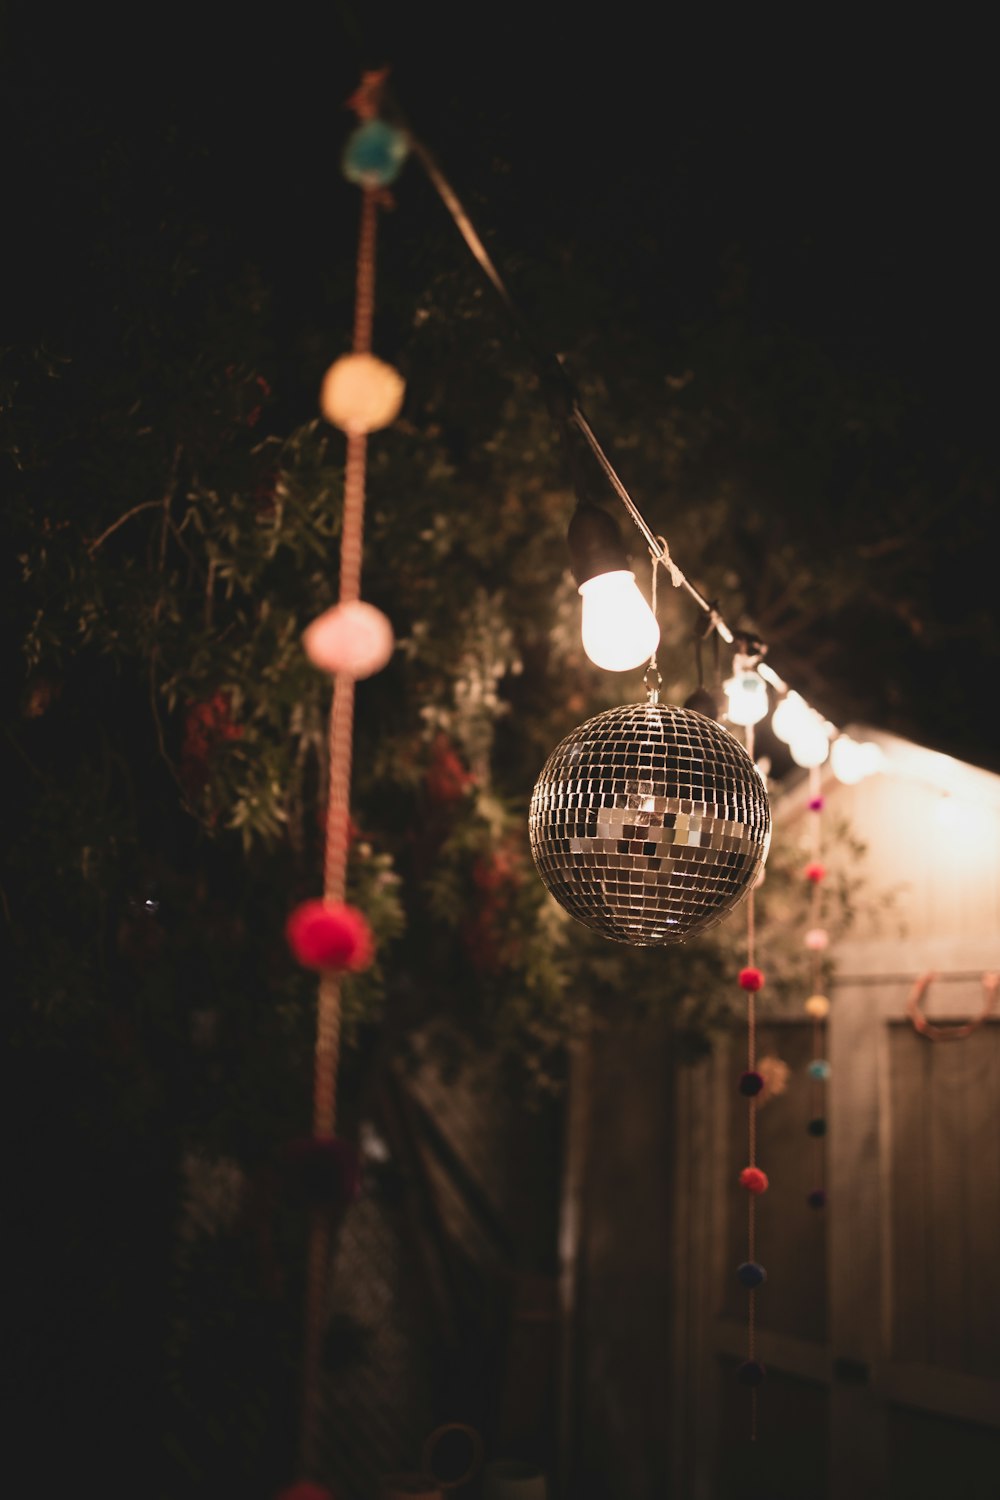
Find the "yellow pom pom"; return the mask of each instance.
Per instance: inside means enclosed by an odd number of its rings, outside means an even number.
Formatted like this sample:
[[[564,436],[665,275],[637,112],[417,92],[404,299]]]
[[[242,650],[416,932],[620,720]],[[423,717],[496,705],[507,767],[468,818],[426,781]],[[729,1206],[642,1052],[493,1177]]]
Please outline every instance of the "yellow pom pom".
[[[806,1012],[811,1016],[818,1019],[826,1018],[830,1009],[830,1002],[828,998],[822,995],[817,994],[806,999],[804,1007]]]
[[[370,354],[351,354],[339,358],[325,374],[320,393],[320,411],[329,422],[349,434],[366,434],[390,425],[400,413],[405,387],[405,381],[392,366]]]

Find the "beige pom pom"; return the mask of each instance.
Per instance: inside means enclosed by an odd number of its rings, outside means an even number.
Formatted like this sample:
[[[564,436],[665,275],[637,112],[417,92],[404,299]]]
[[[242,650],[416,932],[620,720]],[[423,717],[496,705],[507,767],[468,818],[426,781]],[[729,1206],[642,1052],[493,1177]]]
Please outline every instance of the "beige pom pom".
[[[314,666],[329,673],[341,673],[360,680],[382,669],[392,657],[394,638],[391,624],[382,611],[362,600],[335,605],[311,623],[302,634],[303,647]]]
[[[826,996],[817,994],[809,997],[804,1004],[805,1012],[816,1019],[823,1019],[829,1014],[830,1002]]]
[[[329,422],[349,434],[365,434],[389,426],[400,413],[406,383],[393,367],[370,354],[348,354],[336,360],[325,375],[320,392],[320,411]]]

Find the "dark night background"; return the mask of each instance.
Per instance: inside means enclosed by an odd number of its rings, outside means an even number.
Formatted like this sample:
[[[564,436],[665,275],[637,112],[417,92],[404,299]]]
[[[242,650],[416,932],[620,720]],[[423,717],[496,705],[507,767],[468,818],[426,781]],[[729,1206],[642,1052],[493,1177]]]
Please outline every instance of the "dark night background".
[[[544,347],[568,355],[576,378],[603,380],[606,401],[590,413],[612,451],[621,392],[660,390],[696,362],[695,389],[718,419],[682,504],[727,489],[747,550],[732,557],[778,667],[839,722],[856,715],[993,765],[992,735],[976,707],[999,652],[992,595],[996,469],[992,439],[996,317],[990,107],[975,30],[950,23],[940,33],[875,25],[816,30],[623,8],[611,12],[376,5],[287,12],[261,27],[219,9],[153,24],[99,10],[48,33],[33,11],[8,9],[4,50],[7,158],[8,330],[101,348],[103,285],[95,285],[87,243],[112,234],[141,241],[185,217],[203,224],[221,282],[252,263],[271,291],[268,362],[275,427],[312,411],[317,371],[338,339],[353,243],[350,193],[337,168],[348,117],[342,107],[363,65],[391,64],[397,97],[467,202]],[[383,235],[381,341],[387,353],[429,271],[461,264],[467,253],[416,165],[409,166],[396,188],[398,210]],[[833,562],[844,603],[783,613],[764,560],[777,547],[800,549],[803,572]],[[673,498],[646,492],[624,454],[620,468],[652,522],[669,535]]]
[[[462,195],[543,347],[564,357],[596,428],[646,517],[731,620],[761,631],[776,669],[839,725],[858,719],[1000,771],[990,696],[1000,662],[996,601],[996,124],[982,34],[940,17],[925,33],[802,13],[786,24],[624,5],[592,10],[519,4],[492,9],[388,4],[320,9],[115,11],[101,6],[58,17],[18,4],[0,10],[0,82],[5,184],[3,347],[21,391],[14,424],[43,459],[50,434],[73,432],[52,463],[55,511],[91,535],[129,501],[86,515],[103,475],[125,496],[129,475],[113,474],[115,430],[106,413],[130,405],[130,388],[183,412],[184,369],[201,329],[173,324],[164,290],[195,255],[206,340],[231,341],[269,387],[259,433],[282,434],[312,418],[321,373],[348,341],[358,198],[338,169],[360,69],[389,63],[397,98]],[[99,1409],[125,1414],[114,1474],[140,1463],[153,1437],[141,1392],[168,1308],[169,1197],[184,1069],[162,1041],[149,1075],[133,1070],[130,1035],[113,1060],[74,1055],[74,1020],[51,1058],[37,1039],[13,1059],[10,1190],[49,1231],[21,1248],[27,1300],[49,1281],[78,1322],[41,1335],[82,1372],[80,1397],[55,1422],[87,1475],[100,1472]],[[404,365],[414,410],[433,407],[450,463],[488,478],[498,410],[528,357],[487,290],[472,304],[467,252],[416,162],[407,163],[381,227],[376,350]],[[4,652],[9,716],[21,737],[25,706],[19,566],[25,514],[4,500]],[[122,1136],[115,1101],[77,1144],[73,1099],[108,1098],[132,1074],[137,1135],[162,1147],[106,1171]],[[445,312],[434,370],[405,366],[417,303]],[[233,286],[260,288],[263,313],[248,333],[226,300]],[[71,372],[50,388],[25,372],[39,350]],[[70,1274],[59,1236],[64,1222],[88,1226]],[[154,762],[149,726],[132,741],[123,719],[123,754]],[[188,849],[175,812],[153,831],[169,850]],[[62,775],[76,754],[70,732],[44,752]],[[21,461],[4,426],[5,485],[17,492]],[[39,884],[34,902],[33,953],[51,932]],[[277,1076],[253,1129],[265,1138],[283,1081]],[[246,1344],[278,1336],[255,1304]],[[91,1390],[81,1389],[107,1330],[115,1330]],[[461,291],[451,364],[447,315],[453,287]],[[531,460],[508,451],[503,473],[530,476]],[[156,494],[160,473],[136,475],[135,496]],[[670,464],[658,465],[658,442],[679,431]],[[30,1362],[14,1343],[12,1391]],[[215,873],[239,891],[236,857]],[[479,500],[489,530],[491,488]],[[10,807],[18,840],[28,824]]]

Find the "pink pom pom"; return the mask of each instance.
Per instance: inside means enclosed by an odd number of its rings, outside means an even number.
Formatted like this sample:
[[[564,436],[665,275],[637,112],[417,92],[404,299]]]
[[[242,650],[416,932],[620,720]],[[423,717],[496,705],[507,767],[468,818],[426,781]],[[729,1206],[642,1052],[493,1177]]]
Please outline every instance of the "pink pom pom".
[[[825,866],[819,862],[813,862],[805,866],[804,875],[807,880],[814,883],[818,883],[825,879],[827,872]]]
[[[808,805],[810,811],[817,812],[821,811],[824,806],[824,798],[821,796],[817,796],[810,799]]]
[[[741,1171],[739,1179],[740,1185],[755,1196],[767,1191],[769,1184],[767,1176],[760,1168],[748,1166]]]
[[[329,673],[341,673],[359,680],[370,676],[385,666],[393,655],[394,639],[391,624],[382,611],[360,599],[336,605],[314,620],[303,633],[302,640],[305,652],[314,666]]]
[[[286,938],[296,960],[305,967],[323,971],[359,971],[368,967],[374,955],[374,939],[366,919],[360,911],[348,904],[311,900],[300,904],[288,917],[285,929]]]
[[[764,988],[765,978],[763,971],[755,967],[744,967],[739,974],[739,983],[742,989],[749,992],[756,992]]]
[[[807,931],[804,939],[806,948],[812,951],[822,951],[827,948],[829,941],[829,933],[823,928],[814,928]]]

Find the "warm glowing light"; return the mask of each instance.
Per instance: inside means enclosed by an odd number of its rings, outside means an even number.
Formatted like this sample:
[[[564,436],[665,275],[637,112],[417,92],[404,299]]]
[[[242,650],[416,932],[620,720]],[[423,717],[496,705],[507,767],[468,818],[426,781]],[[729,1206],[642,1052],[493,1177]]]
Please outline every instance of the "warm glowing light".
[[[798,729],[809,723],[811,710],[799,694],[790,690],[778,704],[773,712],[771,726],[776,737],[786,743],[790,744]]]
[[[616,570],[594,576],[580,585],[579,592],[583,600],[582,619],[582,641],[586,654],[595,665],[610,671],[625,671],[633,669],[648,661],[659,643],[660,631],[654,614],[639,589],[632,571]]]
[[[726,717],[733,725],[746,726],[757,724],[766,716],[768,709],[768,696],[765,684],[754,670],[745,669],[737,671],[724,685],[727,701]]]
[[[831,766],[838,780],[847,785],[855,784],[881,769],[884,759],[882,749],[872,741],[860,742],[845,734],[840,734],[831,745]]]
[[[793,738],[789,741],[789,751],[794,762],[801,767],[811,769],[821,766],[828,758],[830,750],[829,736],[823,720],[813,710],[807,710],[809,717],[796,726]]]

